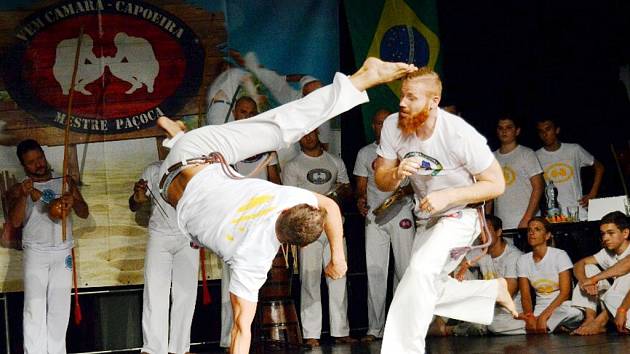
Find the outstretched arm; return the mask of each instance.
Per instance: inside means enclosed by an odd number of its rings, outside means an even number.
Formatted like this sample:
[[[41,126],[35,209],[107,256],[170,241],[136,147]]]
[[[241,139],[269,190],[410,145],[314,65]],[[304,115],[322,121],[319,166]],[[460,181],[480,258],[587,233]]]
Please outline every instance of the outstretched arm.
[[[324,229],[330,245],[331,253],[331,259],[325,270],[325,274],[332,279],[338,279],[344,276],[347,270],[347,266],[343,244],[343,225],[340,210],[337,204],[331,199],[320,194],[314,193],[318,201],[318,206],[325,209],[327,213],[324,225]]]
[[[230,298],[233,311],[233,326],[231,332],[231,343],[230,348],[232,354],[248,354],[251,342],[251,325],[255,316],[257,303],[246,300],[230,292]]]

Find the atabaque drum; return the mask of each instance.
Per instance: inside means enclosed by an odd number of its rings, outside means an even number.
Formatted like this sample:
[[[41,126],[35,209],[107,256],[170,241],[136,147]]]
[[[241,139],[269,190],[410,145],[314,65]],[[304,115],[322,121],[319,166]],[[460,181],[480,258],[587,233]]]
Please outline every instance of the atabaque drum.
[[[277,300],[290,298],[291,294],[291,281],[293,273],[293,259],[288,249],[287,252],[287,259],[285,260],[284,251],[283,253],[282,246],[273,261],[272,266],[268,273],[266,281],[259,291],[259,301],[270,300]],[[286,266],[288,262],[289,267]]]

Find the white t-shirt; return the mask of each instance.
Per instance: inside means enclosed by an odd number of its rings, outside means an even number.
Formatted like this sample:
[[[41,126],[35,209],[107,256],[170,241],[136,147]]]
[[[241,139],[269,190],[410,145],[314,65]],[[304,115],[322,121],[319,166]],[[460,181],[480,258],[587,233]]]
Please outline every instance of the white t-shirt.
[[[431,192],[452,188],[463,187],[473,184],[473,176],[482,172],[488,168],[495,159],[486,142],[486,138],[479,133],[469,124],[459,117],[439,108],[434,130],[432,136],[425,140],[421,140],[415,135],[404,138],[401,131],[397,126],[398,122],[398,113],[392,114],[384,121],[379,148],[377,154],[388,160],[402,160],[407,157],[416,156],[420,157],[422,169],[417,174],[409,177],[417,199],[421,199]],[[441,213],[446,214],[463,209],[464,205],[457,205]],[[418,218],[424,218],[428,216],[416,208],[415,212]]]
[[[548,151],[542,148],[536,151],[537,156],[544,171],[544,178],[547,183],[552,180],[558,191],[558,203],[563,214],[566,213],[566,208],[572,206],[578,206],[578,200],[583,196],[580,171],[582,167],[594,165],[594,157],[578,144],[562,143],[559,149],[555,151]],[[586,220],[587,213],[586,209],[579,207],[579,212],[580,220]]]
[[[233,166],[235,170],[244,176],[248,175],[261,163],[268,157],[270,153],[262,153],[249,158],[238,162]],[[249,177],[268,180],[267,166],[260,170],[258,174]],[[278,165],[278,161],[274,153],[268,166]]]
[[[72,216],[66,217],[66,241],[62,242],[62,219],[53,220],[48,216],[49,204],[52,200],[61,197],[62,184],[63,179],[56,175],[52,175],[53,178],[45,182],[33,182],[33,187],[42,192],[42,196],[38,201],[33,202],[30,196],[26,196],[26,206],[25,215],[22,232],[22,243],[24,248],[29,248],[41,251],[54,251],[63,250],[71,248],[73,244],[72,221]]]
[[[317,207],[317,199],[313,193],[302,189],[274,184],[260,179],[250,178],[236,181],[226,176],[218,164],[211,164],[196,174],[188,183],[177,208],[179,225],[180,229],[198,243],[212,250],[230,267],[232,274],[229,288],[230,292],[249,301],[256,302],[258,298],[258,291],[265,281],[273,260],[277,253],[280,243],[276,237],[275,226],[279,214],[285,209],[304,203]]]
[[[389,197],[394,193],[392,192],[384,192],[378,189],[375,182],[374,173],[374,162],[378,157],[377,152],[378,144],[374,142],[359,150],[354,167],[353,173],[354,175],[367,178],[367,203],[369,207],[369,210],[372,210],[380,205]]]
[[[613,252],[609,251],[605,248],[601,249],[597,254],[593,255],[599,265],[605,270],[613,266],[620,260],[624,258],[630,254],[630,245],[621,253],[623,254],[618,255]]]
[[[516,279],[518,278],[517,269],[517,262],[523,253],[515,247],[507,243],[502,254],[495,258],[493,258],[488,254],[478,260],[478,264],[483,277],[486,280],[505,278]],[[514,299],[518,311],[522,312],[520,297],[520,293],[517,293]]]
[[[292,160],[287,163],[282,172],[282,180],[284,185],[293,186],[309,190],[321,194],[325,194],[335,189],[336,183],[345,184],[350,183],[345,165],[341,159],[323,150],[322,155],[316,157],[312,157],[307,155],[302,152]]]
[[[573,265],[567,253],[563,250],[551,247],[548,247],[545,256],[537,263],[534,262],[532,251],[523,255],[518,259],[517,266],[517,270],[518,276],[528,278],[530,283],[536,292],[536,313],[545,309],[559,294],[559,274],[564,271],[572,269]]]
[[[151,201],[152,209],[148,227],[150,236],[183,236],[179,229],[177,222],[177,215],[175,209],[161,197],[159,191],[160,171],[161,161],[155,161],[148,165],[144,170],[141,178],[147,181],[148,189],[146,195]]]
[[[502,168],[506,184],[506,191],[494,200],[494,213],[502,220],[504,229],[510,229],[517,228],[519,223],[526,211],[533,190],[530,178],[538,174],[542,173],[542,169],[533,150],[524,146],[518,145],[515,149],[505,154],[500,153],[499,150],[494,151],[495,156]]]

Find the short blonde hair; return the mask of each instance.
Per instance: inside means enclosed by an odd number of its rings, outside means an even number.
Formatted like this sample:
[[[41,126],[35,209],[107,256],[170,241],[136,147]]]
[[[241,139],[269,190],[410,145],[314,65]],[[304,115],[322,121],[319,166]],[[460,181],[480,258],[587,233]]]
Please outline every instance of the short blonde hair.
[[[442,89],[442,83],[440,78],[438,74],[428,67],[424,66],[419,68],[418,70],[408,74],[404,79],[404,81],[419,81],[425,84],[429,88],[428,95],[441,97]]]
[[[317,240],[321,235],[324,230],[324,223],[328,212],[323,208],[319,208],[303,203],[292,207],[284,211],[277,220],[277,224],[278,238],[280,242],[303,247]]]

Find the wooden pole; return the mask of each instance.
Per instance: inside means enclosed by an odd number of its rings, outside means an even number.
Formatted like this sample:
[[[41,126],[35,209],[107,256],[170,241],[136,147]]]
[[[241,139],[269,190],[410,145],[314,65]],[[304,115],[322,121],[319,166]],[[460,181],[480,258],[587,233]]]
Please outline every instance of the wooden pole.
[[[63,164],[62,171],[63,175],[62,192],[62,197],[67,190],[69,173],[68,169],[68,165],[70,157],[69,144],[70,126],[70,122],[72,114],[72,107],[76,77],[77,73],[82,42],[82,38],[84,31],[84,27],[81,26],[79,33],[73,66],[71,84],[69,92],[67,113],[65,123]],[[82,318],[81,310],[78,297],[78,279],[76,267],[77,266],[75,252],[73,245],[71,252],[74,290],[74,302],[75,306],[74,311],[74,319],[76,326],[81,322]],[[64,206],[62,214],[62,239],[65,243],[67,236],[66,228],[67,224],[65,206]],[[76,151],[72,151],[75,153],[73,155],[76,159]]]
[[[68,180],[68,166],[69,154],[68,150],[70,129],[70,125],[75,84],[82,41],[83,32],[85,31],[83,25],[80,29],[77,44],[73,66],[73,69],[70,88],[69,92],[67,113],[65,122],[64,143],[63,163],[62,170],[63,179],[61,195],[63,196],[67,190]],[[66,218],[67,214],[64,207],[64,211],[62,214],[62,239],[65,243],[67,236],[66,225],[67,223]]]

